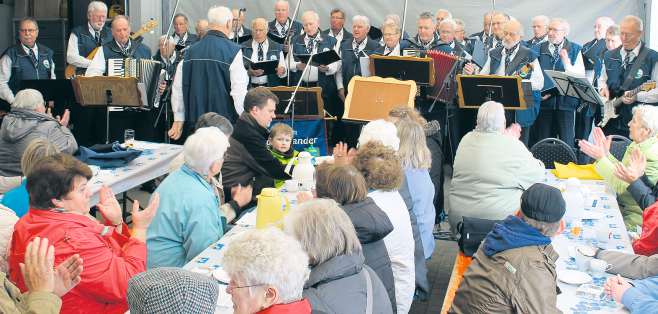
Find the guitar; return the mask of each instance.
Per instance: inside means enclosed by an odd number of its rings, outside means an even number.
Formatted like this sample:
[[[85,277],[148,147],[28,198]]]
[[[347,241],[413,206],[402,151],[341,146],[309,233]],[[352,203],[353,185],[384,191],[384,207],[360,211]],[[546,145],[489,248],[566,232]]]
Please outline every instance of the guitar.
[[[130,40],[134,40],[139,37],[145,33],[150,32],[155,29],[158,24],[157,20],[150,20],[143,25],[142,25],[140,29],[136,32],[130,35]],[[68,64],[65,70],[65,79],[69,79],[73,78],[76,74],[76,68],[73,64]],[[92,60],[98,51],[102,46],[98,46],[91,51],[85,58],[89,60]]]
[[[597,125],[600,127],[606,126],[610,119],[618,118],[618,114],[616,112],[616,108],[622,104],[622,96],[606,101],[603,110],[604,115],[602,121]],[[627,92],[629,97],[635,96],[641,91],[648,91],[656,88],[656,81],[648,81],[634,89]]]

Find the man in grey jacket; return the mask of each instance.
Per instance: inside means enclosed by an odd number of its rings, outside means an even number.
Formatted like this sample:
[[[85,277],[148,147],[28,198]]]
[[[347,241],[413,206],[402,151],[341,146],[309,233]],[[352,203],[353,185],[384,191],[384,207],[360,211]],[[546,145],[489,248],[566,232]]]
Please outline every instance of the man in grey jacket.
[[[32,89],[26,89],[17,93],[9,114],[4,117],[0,131],[0,176],[17,176],[22,175],[20,161],[25,149],[33,139],[43,138],[49,141],[62,152],[73,154],[78,148],[76,140],[67,126],[69,119],[69,113],[67,109],[63,116],[54,118],[46,111],[45,103],[43,97],[39,91]]]
[[[566,210],[565,202],[559,189],[540,183],[536,183],[528,188],[521,196],[521,209],[514,215],[510,215],[501,224],[495,224],[494,228],[486,237],[476,253],[456,294],[449,313],[469,313],[473,314],[498,313],[561,313],[556,304],[558,291],[555,265],[558,255],[551,243],[551,237],[560,233],[564,227],[562,218]]]

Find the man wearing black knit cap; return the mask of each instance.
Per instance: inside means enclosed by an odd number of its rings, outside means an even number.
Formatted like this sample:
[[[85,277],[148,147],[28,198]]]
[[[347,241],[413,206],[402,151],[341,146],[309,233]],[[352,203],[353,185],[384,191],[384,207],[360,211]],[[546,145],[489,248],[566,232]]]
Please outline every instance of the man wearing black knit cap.
[[[464,275],[463,281],[458,290],[449,313],[561,313],[556,306],[558,290],[556,279],[555,262],[559,256],[551,244],[551,238],[561,232],[564,227],[562,220],[566,207],[560,191],[553,187],[540,183],[535,183],[521,195],[521,208],[515,214],[509,216],[499,224],[495,224],[493,229],[486,237],[474,256],[470,266]]]

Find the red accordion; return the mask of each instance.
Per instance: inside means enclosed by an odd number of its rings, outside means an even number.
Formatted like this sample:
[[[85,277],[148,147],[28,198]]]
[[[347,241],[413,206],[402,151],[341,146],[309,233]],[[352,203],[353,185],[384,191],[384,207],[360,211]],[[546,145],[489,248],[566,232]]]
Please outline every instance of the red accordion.
[[[454,99],[456,94],[457,86],[455,79],[455,77],[449,78],[454,75],[455,70],[454,66],[459,61],[459,57],[439,51],[431,50],[427,51],[427,55],[433,59],[435,78],[435,84],[430,95],[431,97],[436,98],[440,101],[446,103],[451,103]]]

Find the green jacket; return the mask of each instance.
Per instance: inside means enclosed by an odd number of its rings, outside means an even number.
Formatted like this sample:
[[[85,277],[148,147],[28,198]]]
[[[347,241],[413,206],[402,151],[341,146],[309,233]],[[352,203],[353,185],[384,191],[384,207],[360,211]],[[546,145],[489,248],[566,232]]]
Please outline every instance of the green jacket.
[[[279,153],[271,148],[269,149],[272,155],[283,165],[287,165],[293,158],[297,156],[299,152],[291,148],[288,152],[284,153]],[[278,188],[282,187],[285,181],[286,180],[280,180],[276,179],[275,182],[275,187]]]
[[[55,314],[60,312],[61,304],[61,299],[53,293],[41,292],[37,292],[21,294],[20,290],[6,277],[5,273],[0,272],[0,281],[3,282],[3,288],[0,292],[0,313],[18,313],[41,314]]]
[[[617,200],[626,226],[629,231],[641,230],[642,222],[642,210],[627,190],[629,184],[614,175],[615,164],[620,163],[615,157],[610,154],[595,163],[596,170],[605,180],[608,185],[613,189],[618,196]],[[655,185],[658,179],[658,137],[652,137],[640,143],[632,142],[628,147],[623,157],[621,162],[627,166],[631,153],[635,148],[639,148],[647,160],[647,164],[645,174],[651,183]]]

